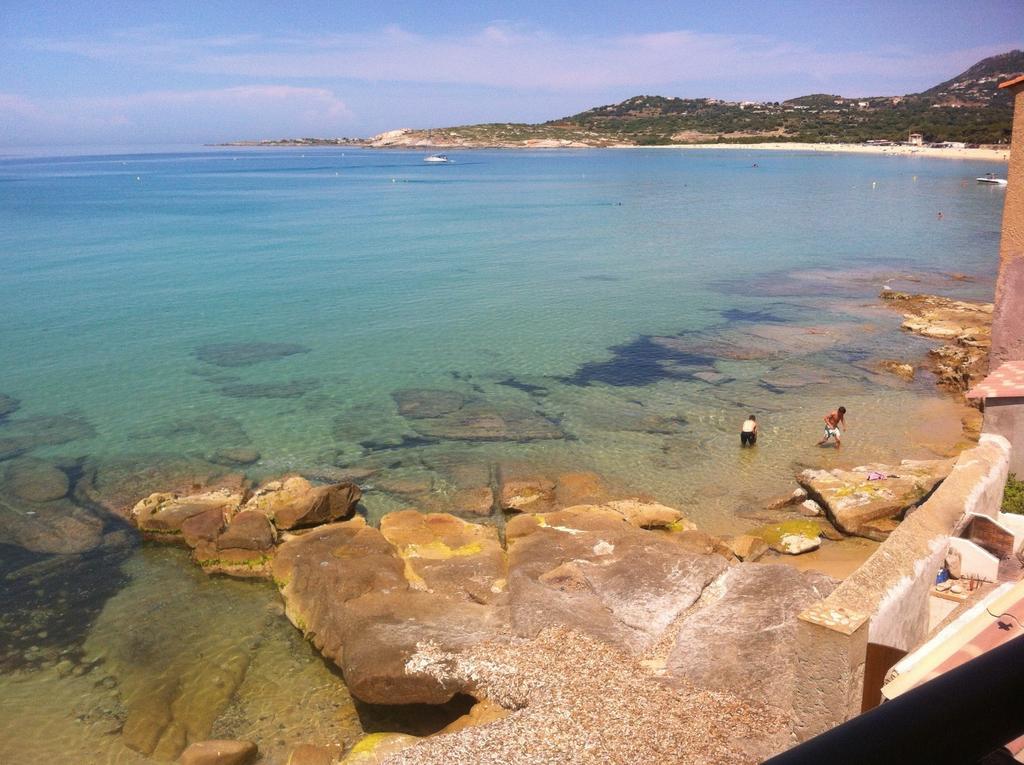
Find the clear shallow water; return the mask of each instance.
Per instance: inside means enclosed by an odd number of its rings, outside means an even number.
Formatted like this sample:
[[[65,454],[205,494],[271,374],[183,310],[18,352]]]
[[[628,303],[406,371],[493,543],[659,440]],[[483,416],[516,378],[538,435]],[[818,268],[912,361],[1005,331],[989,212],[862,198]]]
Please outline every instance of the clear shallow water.
[[[988,298],[995,266],[1003,195],[972,180],[999,165],[913,158],[761,152],[591,151],[465,152],[452,165],[424,166],[420,152],[215,150],[192,154],[16,159],[0,160],[0,391],[21,400],[21,408],[0,423],[0,442],[40,431],[38,417],[74,413],[74,432],[28,440],[29,454],[54,460],[73,476],[130,457],[157,464],[172,454],[203,458],[224,447],[249,447],[261,453],[251,477],[297,470],[326,474],[336,466],[375,469],[365,501],[370,516],[409,504],[445,510],[463,480],[487,482],[494,466],[529,471],[597,470],[611,483],[647,492],[681,508],[712,532],[727,533],[750,524],[737,512],[789,487],[795,467],[945,455],[960,440],[957,406],[938,397],[927,374],[910,384],[872,373],[872,359],[921,357],[929,344],[898,332],[898,318],[874,299],[881,285]],[[131,623],[167,590],[192,600],[196,574],[131,551],[89,564],[125,579],[63,622],[46,619],[47,576],[25,598],[37,597],[42,666],[56,664],[78,627],[75,661],[111,638],[108,625]],[[159,635],[208,634],[212,653],[249,655],[245,676],[260,678],[271,648],[285,655],[290,626],[261,621],[272,591],[211,582],[209,608],[169,617]],[[551,440],[475,442],[424,434],[397,410],[393,393],[410,389],[454,391],[497,412],[530,412],[566,437]],[[45,738],[79,751],[81,731],[44,702],[93,676],[57,678],[52,668],[17,678],[19,696],[63,732]],[[821,415],[841,402],[850,410],[851,429],[841,454],[815,449]],[[252,702],[220,711],[217,725],[273,736],[258,725],[265,709]],[[118,687],[142,687],[152,672],[144,657],[120,653]],[[739,451],[735,432],[748,411],[758,412],[763,434],[758,450]],[[33,751],[11,721],[0,727],[0,754]],[[228,624],[238,634],[279,630],[256,647],[218,638]],[[371,489],[398,478],[430,487],[416,496]],[[132,761],[120,741],[94,749],[96,762]],[[287,736],[345,737],[352,730],[303,729],[297,721]],[[178,657],[167,664],[177,678],[203,671]],[[299,680],[283,678],[279,698],[302,693]],[[288,344],[253,356],[245,343]],[[87,740],[110,722],[89,718]],[[973,283],[948,279],[949,271],[970,274]]]

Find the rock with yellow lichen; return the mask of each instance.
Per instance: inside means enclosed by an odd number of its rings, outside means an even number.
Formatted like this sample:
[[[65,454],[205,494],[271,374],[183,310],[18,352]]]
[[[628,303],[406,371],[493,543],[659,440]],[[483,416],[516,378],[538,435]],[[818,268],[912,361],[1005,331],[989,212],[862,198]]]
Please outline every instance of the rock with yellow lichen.
[[[847,470],[806,470],[800,473],[797,479],[808,495],[822,507],[830,520],[844,533],[879,539],[880,532],[875,521],[892,518],[899,519],[910,508],[922,502],[951,471],[954,459],[941,460],[904,460],[898,465],[871,464]]]
[[[398,733],[370,733],[363,738],[340,760],[339,765],[379,765],[385,761],[387,757],[411,746],[419,741],[419,737]]]

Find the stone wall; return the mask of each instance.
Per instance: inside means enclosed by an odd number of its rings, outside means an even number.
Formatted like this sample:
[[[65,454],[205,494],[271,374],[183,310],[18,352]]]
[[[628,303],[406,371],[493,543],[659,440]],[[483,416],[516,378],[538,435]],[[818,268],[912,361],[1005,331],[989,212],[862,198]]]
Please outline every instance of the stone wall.
[[[1009,473],[1015,473],[1018,478],[1024,480],[1024,397],[986,398],[984,417],[984,432],[1004,434],[1010,439],[1011,449],[1009,468]]]
[[[1006,193],[1000,247],[1000,269],[996,287],[995,306],[990,363],[993,370],[1003,361],[1024,359],[1024,82],[1011,88],[1014,98],[1014,116]]]
[[[1010,457],[1010,443],[999,435],[983,434],[978,446],[962,453],[949,477],[921,507],[911,513],[867,561],[824,600],[801,615],[799,694],[794,712],[794,737],[798,740],[809,738],[859,713],[859,706],[866,649],[868,642],[908,651],[926,639],[929,619],[928,596],[936,574],[943,562],[949,537],[959,532],[969,511],[994,517],[999,510]]]

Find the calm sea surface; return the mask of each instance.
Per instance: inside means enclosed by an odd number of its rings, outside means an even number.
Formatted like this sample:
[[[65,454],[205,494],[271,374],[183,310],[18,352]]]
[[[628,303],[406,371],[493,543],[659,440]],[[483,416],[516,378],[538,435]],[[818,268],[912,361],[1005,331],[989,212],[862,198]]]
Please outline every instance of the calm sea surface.
[[[257,451],[260,459],[244,469],[255,479],[294,470],[328,477],[340,468],[372,470],[364,504],[369,516],[412,504],[445,510],[461,479],[481,469],[594,470],[614,485],[651,493],[719,534],[744,526],[736,511],[790,485],[795,467],[948,454],[960,438],[956,406],[938,396],[927,373],[910,384],[874,373],[878,358],[920,359],[929,345],[898,331],[899,319],[875,299],[882,286],[990,299],[1003,196],[972,179],[1004,165],[902,157],[769,152],[653,150],[454,152],[451,165],[429,165],[417,151],[321,150],[209,150],[192,153],[0,159],[0,392],[21,402],[0,424],[0,458],[50,460],[75,480],[136,464],[209,459],[226,449]],[[9,623],[39,622],[4,646],[9,673],[0,676],[0,762],[86,751],[93,762],[143,762],[119,742],[115,723],[126,715],[115,690],[148,670],[117,642],[145,603],[159,609],[150,636],[265,631],[264,650],[293,656],[304,647],[279,615],[265,619],[270,589],[205,581],[170,552],[144,549],[89,564],[108,590],[79,610],[43,601],[77,599],[64,580],[35,574],[36,588],[5,602]],[[430,427],[399,412],[398,402],[435,406],[452,398],[514,422],[485,440],[468,439],[455,426]],[[292,685],[278,678],[273,703],[292,705],[312,682],[325,690],[310,703],[351,708],[337,678],[303,654]],[[261,651],[247,646],[253,668],[217,731],[259,736]],[[822,414],[842,403],[850,410],[851,428],[842,457],[814,447]],[[101,651],[110,644],[110,669],[58,678],[54,666],[63,654],[85,662]],[[758,412],[764,437],[756,450],[739,452],[737,431],[747,412]],[[0,545],[8,577],[41,561]],[[360,729],[351,714],[319,734],[344,738]],[[56,700],[92,698],[97,703],[74,714]],[[163,670],[188,674],[187,656],[176,656]],[[28,738],[22,726],[32,716],[49,722]],[[316,734],[295,721],[296,742]],[[186,596],[200,605],[192,611],[173,605]],[[227,609],[223,587],[239,588]]]

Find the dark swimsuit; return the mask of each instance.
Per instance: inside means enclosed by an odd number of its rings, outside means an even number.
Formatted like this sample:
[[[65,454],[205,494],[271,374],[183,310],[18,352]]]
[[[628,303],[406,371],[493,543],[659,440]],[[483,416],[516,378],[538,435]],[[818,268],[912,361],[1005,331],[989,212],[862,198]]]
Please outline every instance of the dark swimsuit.
[[[750,432],[742,431],[740,435],[741,437],[741,446],[753,446],[756,442],[756,432]]]

